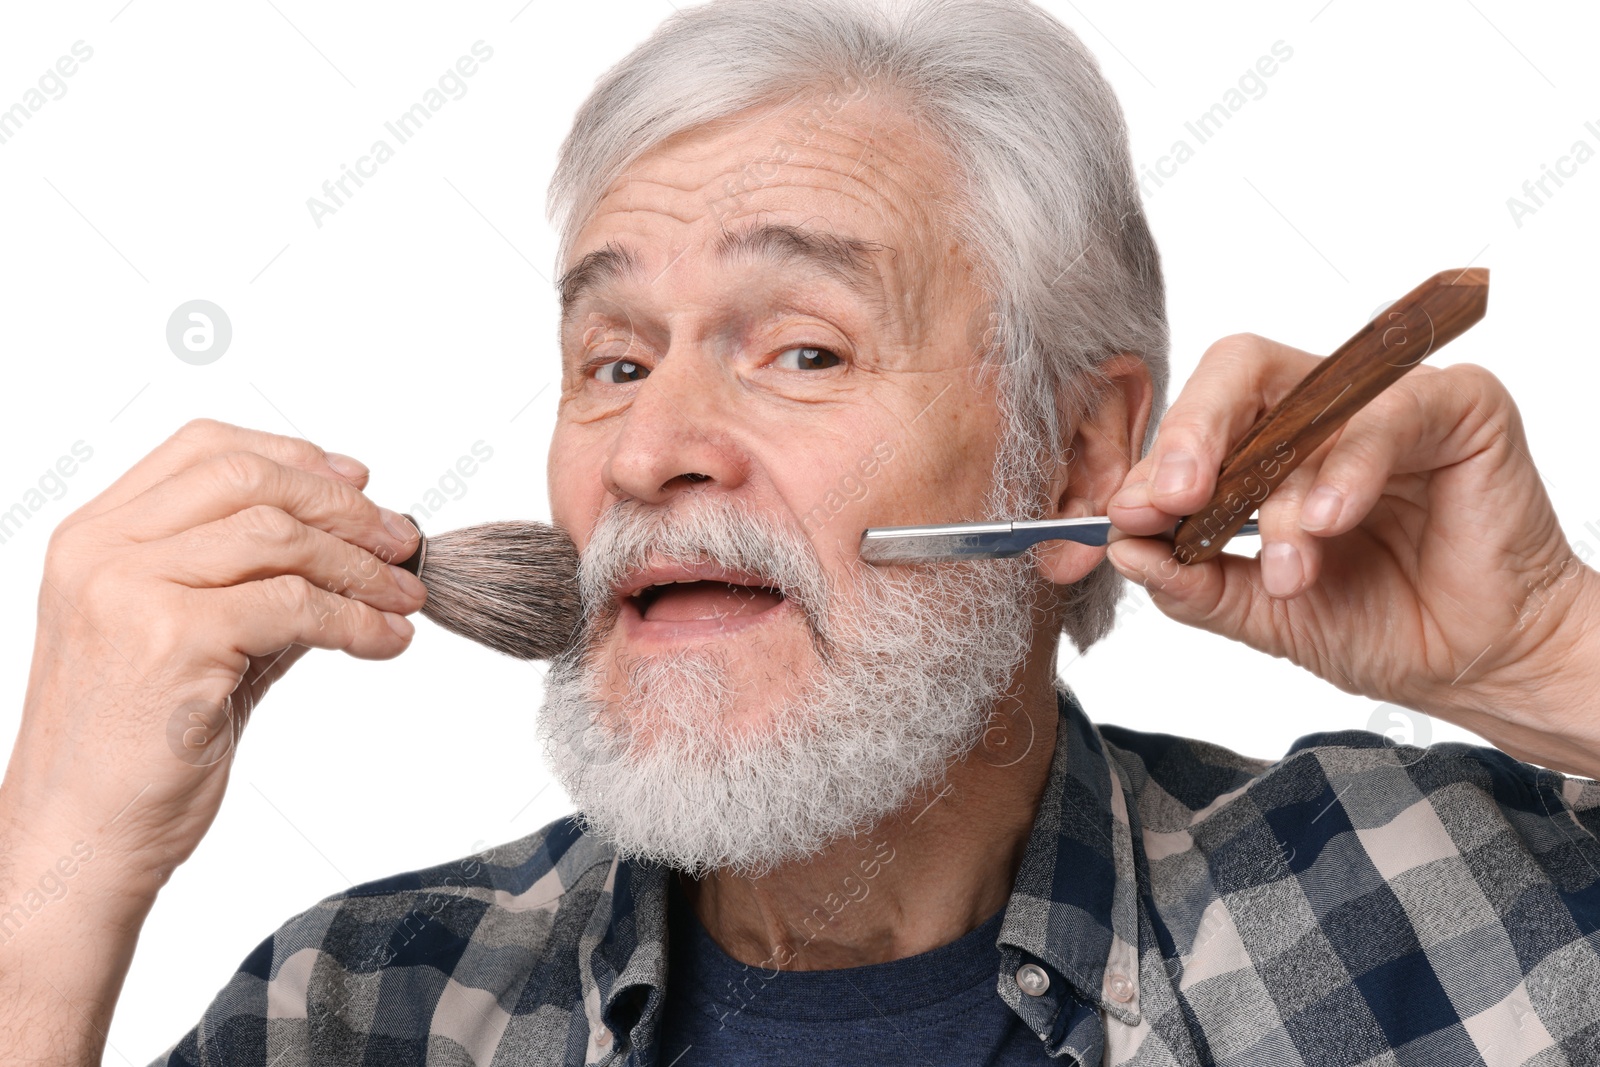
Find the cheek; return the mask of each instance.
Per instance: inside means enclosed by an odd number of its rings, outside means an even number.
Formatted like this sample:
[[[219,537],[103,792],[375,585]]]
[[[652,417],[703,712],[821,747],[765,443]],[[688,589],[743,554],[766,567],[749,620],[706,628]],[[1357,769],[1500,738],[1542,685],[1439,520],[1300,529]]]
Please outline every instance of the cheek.
[[[997,437],[981,417],[955,417],[953,413],[913,421],[914,407],[899,419],[880,409],[877,421],[854,417],[838,434],[789,434],[777,439],[765,462],[802,527],[824,558],[852,559],[858,551],[860,534],[868,527],[946,521],[971,516],[989,491],[989,472]]]
[[[605,493],[602,476],[605,451],[599,434],[590,427],[559,421],[551,441],[547,466],[547,482],[553,522],[572,536],[578,548],[582,549],[604,504]]]
[[[936,408],[895,439],[892,457],[875,480],[883,484],[878,505],[869,515],[879,525],[919,524],[970,518],[990,491],[992,466],[1000,436],[997,419],[975,401],[941,414]]]
[[[846,492],[852,477],[859,477],[859,461],[869,455],[872,442],[882,436],[881,428],[859,422],[850,430],[813,423],[809,426],[794,425],[765,434],[762,465],[783,495],[799,511],[832,491]]]

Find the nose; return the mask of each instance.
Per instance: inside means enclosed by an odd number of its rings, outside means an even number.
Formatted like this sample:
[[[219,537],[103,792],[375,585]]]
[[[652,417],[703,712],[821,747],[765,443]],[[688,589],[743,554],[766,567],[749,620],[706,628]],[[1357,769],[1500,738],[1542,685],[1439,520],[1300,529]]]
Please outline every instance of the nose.
[[[749,468],[748,457],[738,444],[734,430],[734,405],[727,371],[712,355],[688,345],[673,345],[638,387],[601,472],[606,489],[615,497],[655,504],[665,503],[689,486],[704,485],[731,490],[746,481]]]

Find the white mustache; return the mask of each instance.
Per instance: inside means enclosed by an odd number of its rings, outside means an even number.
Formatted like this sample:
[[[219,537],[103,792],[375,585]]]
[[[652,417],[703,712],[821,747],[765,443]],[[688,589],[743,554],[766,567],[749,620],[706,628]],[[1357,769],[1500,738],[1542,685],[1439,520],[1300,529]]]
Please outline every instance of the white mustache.
[[[768,512],[757,511],[728,497],[708,496],[670,508],[621,500],[602,512],[580,559],[578,581],[587,626],[601,629],[615,619],[618,589],[632,574],[650,565],[669,562],[711,564],[750,574],[795,603],[817,635],[824,628],[830,592],[825,572],[809,539]]]

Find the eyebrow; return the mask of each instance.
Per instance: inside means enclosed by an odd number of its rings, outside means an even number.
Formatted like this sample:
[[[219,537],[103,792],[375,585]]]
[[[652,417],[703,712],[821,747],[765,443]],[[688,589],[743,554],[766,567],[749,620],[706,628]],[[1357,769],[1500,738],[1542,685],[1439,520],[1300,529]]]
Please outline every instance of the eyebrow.
[[[836,280],[873,305],[880,318],[887,309],[882,278],[872,256],[887,249],[882,244],[823,231],[807,231],[792,225],[767,223],[723,233],[713,248],[719,261],[762,260],[778,264],[807,266]],[[585,255],[557,281],[561,313],[564,319],[577,302],[597,288],[623,278],[639,276],[642,269],[637,257],[629,248],[611,242]]]
[[[605,246],[587,254],[557,280],[561,314],[564,319],[574,304],[590,291],[625,276],[639,274],[640,270],[637,260],[629,250],[609,242]]]

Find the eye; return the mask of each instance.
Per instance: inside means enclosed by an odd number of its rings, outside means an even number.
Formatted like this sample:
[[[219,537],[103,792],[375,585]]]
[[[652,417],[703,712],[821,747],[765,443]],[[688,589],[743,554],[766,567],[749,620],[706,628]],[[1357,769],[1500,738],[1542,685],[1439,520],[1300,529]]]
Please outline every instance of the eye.
[[[788,349],[779,354],[776,361],[778,365],[786,369],[807,370],[827,369],[842,364],[842,359],[835,352],[824,348],[812,346],[802,346]]]
[[[648,369],[631,360],[615,360],[595,366],[590,375],[599,381],[611,384],[619,384],[641,380],[649,375]]]

